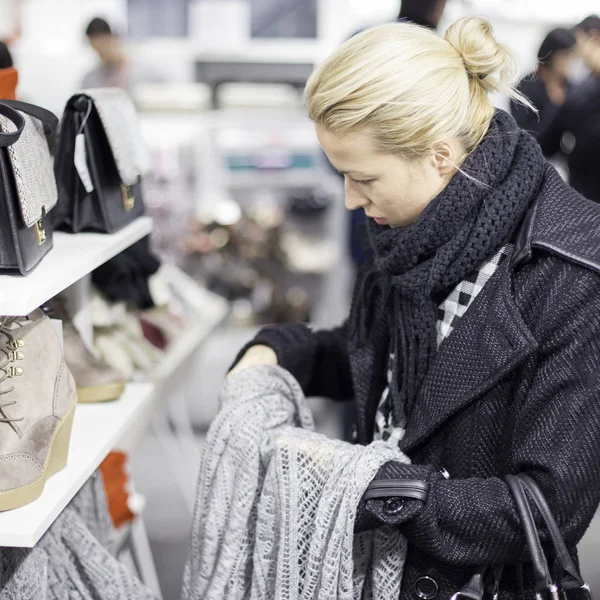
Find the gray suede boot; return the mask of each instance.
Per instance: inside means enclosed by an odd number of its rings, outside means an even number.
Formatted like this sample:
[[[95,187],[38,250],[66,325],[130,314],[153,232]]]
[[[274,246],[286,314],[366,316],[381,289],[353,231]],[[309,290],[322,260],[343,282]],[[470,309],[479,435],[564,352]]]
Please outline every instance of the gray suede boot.
[[[125,376],[119,371],[99,358],[87,347],[67,311],[64,300],[60,297],[55,297],[50,304],[53,310],[51,317],[62,320],[63,326],[64,356],[67,364],[76,382],[78,402],[100,402],[117,400],[122,395],[126,385]]]
[[[66,465],[72,424],[77,400],[74,380],[65,363],[57,336],[51,323],[41,310],[37,310],[26,317],[0,317],[0,511],[20,507],[37,499],[42,493],[46,480]]]

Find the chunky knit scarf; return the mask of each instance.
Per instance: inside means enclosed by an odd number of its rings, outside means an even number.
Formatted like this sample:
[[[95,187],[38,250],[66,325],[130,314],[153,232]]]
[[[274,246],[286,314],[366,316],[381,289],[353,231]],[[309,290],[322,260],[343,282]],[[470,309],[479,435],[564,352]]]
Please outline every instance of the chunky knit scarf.
[[[372,266],[363,278],[358,306],[351,318],[350,350],[360,354],[360,349],[385,342],[381,336],[389,336],[387,342],[395,356],[391,387],[394,424],[402,425],[410,414],[419,389],[436,353],[436,322],[438,305],[449,291],[510,240],[530,205],[542,180],[544,160],[539,147],[532,137],[518,128],[514,120],[505,111],[497,110],[482,143],[474,150],[448,185],[428,206],[416,222],[407,227],[394,229],[369,222],[369,236],[376,255]]]

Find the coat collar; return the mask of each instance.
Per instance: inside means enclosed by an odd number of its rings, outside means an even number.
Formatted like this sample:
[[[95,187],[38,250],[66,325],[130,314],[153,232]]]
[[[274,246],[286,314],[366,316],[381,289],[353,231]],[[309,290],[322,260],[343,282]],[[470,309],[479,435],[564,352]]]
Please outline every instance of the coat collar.
[[[547,251],[564,259],[600,273],[600,205],[581,196],[565,183],[553,167],[547,164],[545,176],[537,200],[529,210],[515,239],[515,246],[511,261],[513,269],[530,259],[535,249]]]
[[[435,431],[441,424],[489,390],[509,373],[525,361],[537,349],[537,343],[523,320],[510,292],[511,261],[507,260],[500,267],[473,303],[465,317],[461,319],[452,333],[442,344],[421,388],[401,446],[402,451],[411,450]]]
[[[405,451],[412,449],[427,438],[445,421],[489,390],[536,351],[537,343],[524,321],[512,295],[511,278],[512,271],[531,259],[534,252],[541,250],[600,273],[600,205],[584,198],[563,182],[554,168],[548,165],[536,200],[528,212],[514,238],[514,248],[510,259],[504,262],[482,291],[449,337],[443,342],[422,386],[401,447]]]

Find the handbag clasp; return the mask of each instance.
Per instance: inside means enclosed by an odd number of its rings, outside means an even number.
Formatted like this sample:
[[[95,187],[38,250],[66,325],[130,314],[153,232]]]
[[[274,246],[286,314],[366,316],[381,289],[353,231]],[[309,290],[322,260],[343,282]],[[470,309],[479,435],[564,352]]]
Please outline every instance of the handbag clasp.
[[[47,234],[43,225],[43,219],[46,214],[45,208],[42,208],[42,215],[40,219],[35,223],[34,228],[35,239],[38,246],[43,245],[47,238]]]
[[[130,212],[134,208],[135,204],[135,198],[131,191],[131,187],[121,184],[121,190],[124,208],[126,212]]]

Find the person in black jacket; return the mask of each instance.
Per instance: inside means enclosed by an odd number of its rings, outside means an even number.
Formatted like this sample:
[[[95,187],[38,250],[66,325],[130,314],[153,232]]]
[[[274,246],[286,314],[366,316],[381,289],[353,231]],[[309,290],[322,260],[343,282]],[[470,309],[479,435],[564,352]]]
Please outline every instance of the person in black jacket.
[[[437,29],[445,8],[446,0],[402,0],[398,20],[412,23],[432,29]]]
[[[294,375],[306,394],[356,403],[356,443],[367,444],[378,438],[400,446],[412,464],[388,462],[379,471],[370,488],[378,487],[379,497],[362,497],[355,525],[358,532],[385,525],[397,527],[409,542],[402,582],[401,600],[446,600],[461,590],[479,570],[489,565],[504,566],[499,584],[501,600],[534,597],[534,576],[523,530],[505,476],[523,472],[533,477],[545,495],[572,557],[600,502],[600,207],[572,190],[545,160],[537,142],[506,113],[493,107],[487,95],[499,91],[516,94],[510,84],[517,72],[515,59],[493,36],[489,22],[477,17],[456,22],[442,38],[428,29],[401,23],[385,25],[354,36],[316,70],[306,86],[307,107],[321,144],[334,166],[344,174],[347,209],[365,211],[374,258],[360,272],[349,317],[337,330],[314,331],[299,323],[265,328],[240,352],[231,373],[259,364],[278,364]],[[551,542],[535,506],[532,512],[544,544]]]
[[[567,99],[560,109],[553,114],[551,119],[545,118],[540,127],[539,142],[545,155],[552,156],[561,151],[568,155],[569,182],[576,190],[589,199],[600,202],[600,171],[598,167],[600,152],[600,16],[586,18],[578,27],[577,39],[579,50],[590,72],[589,77],[570,92]]]
[[[568,76],[576,44],[576,39],[574,33],[567,29],[559,28],[551,31],[545,38],[538,51],[538,66],[535,72],[529,74],[520,81],[517,90],[527,98],[537,110],[537,112],[513,99],[510,104],[511,113],[519,126],[533,134],[537,135],[548,114],[564,103],[568,90]]]

